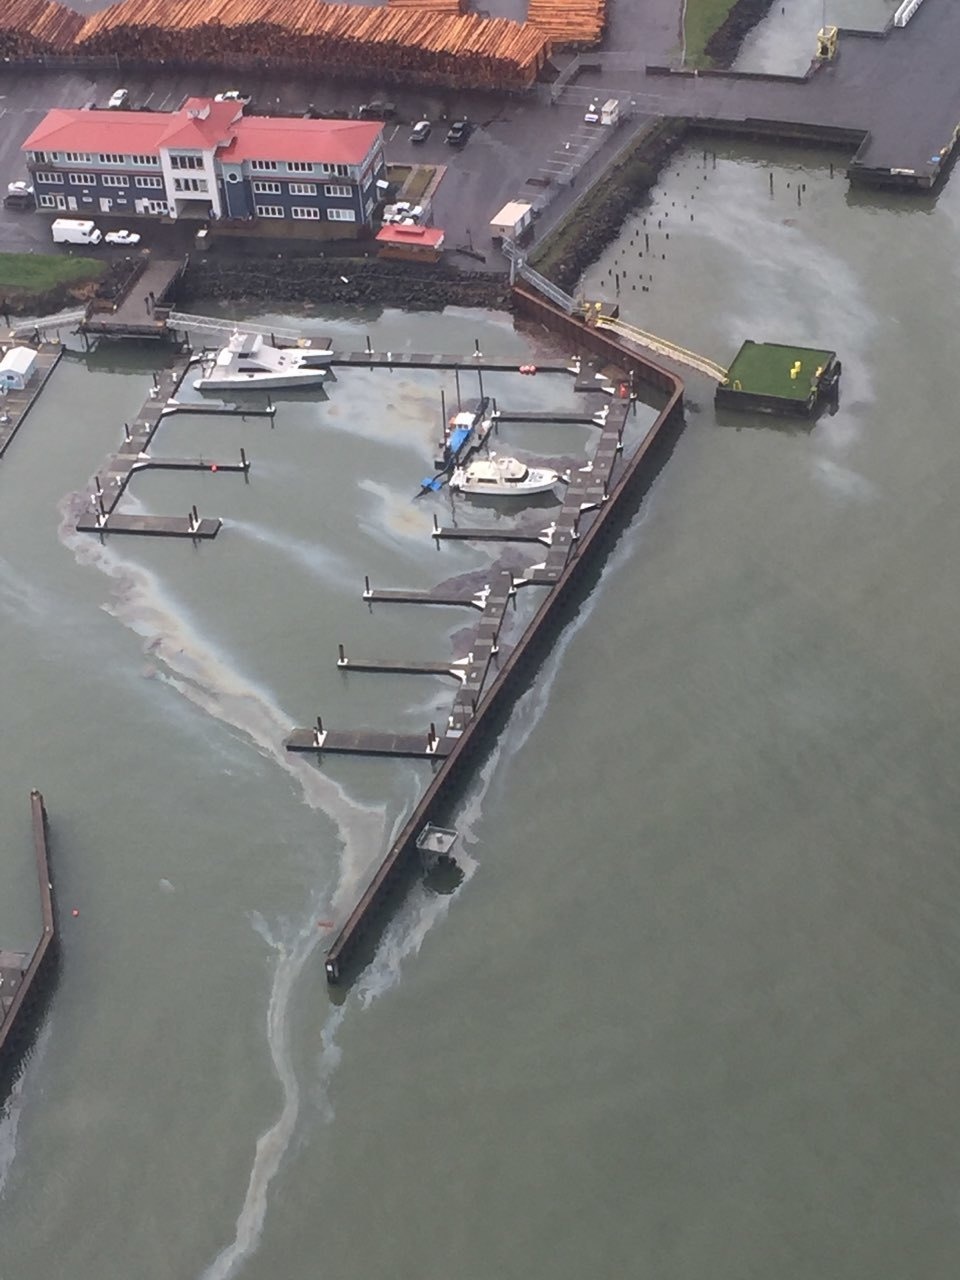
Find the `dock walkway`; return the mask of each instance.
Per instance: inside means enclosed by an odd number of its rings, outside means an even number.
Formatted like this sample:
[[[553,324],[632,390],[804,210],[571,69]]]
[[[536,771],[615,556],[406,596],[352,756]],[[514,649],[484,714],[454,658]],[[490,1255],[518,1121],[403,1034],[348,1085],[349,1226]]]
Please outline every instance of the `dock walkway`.
[[[62,357],[63,349],[61,343],[43,342],[36,348],[38,357],[35,373],[23,390],[7,390],[0,400],[0,458],[2,458],[27,415],[31,410],[50,376]]]
[[[58,943],[52,876],[49,857],[47,816],[41,792],[34,790],[31,794],[31,813],[35,864],[41,903],[41,934],[31,954],[0,948],[0,1098],[14,1076],[36,1029],[36,1020],[42,998],[55,965]]]

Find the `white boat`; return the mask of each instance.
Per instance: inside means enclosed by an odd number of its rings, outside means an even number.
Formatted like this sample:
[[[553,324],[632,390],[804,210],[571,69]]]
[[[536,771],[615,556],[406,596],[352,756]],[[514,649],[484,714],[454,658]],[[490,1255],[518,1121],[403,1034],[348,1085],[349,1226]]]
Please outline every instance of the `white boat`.
[[[488,459],[475,458],[464,467],[459,467],[454,470],[449,481],[451,489],[472,496],[526,496],[551,490],[562,478],[556,471],[545,468],[528,468],[526,464],[514,458],[491,454]]]
[[[330,376],[328,366],[333,351],[300,347],[280,348],[272,345],[260,334],[243,334],[235,331],[227,345],[202,365],[202,376],[194,382],[195,388],[202,391],[225,391],[243,388],[291,388],[317,386]]]

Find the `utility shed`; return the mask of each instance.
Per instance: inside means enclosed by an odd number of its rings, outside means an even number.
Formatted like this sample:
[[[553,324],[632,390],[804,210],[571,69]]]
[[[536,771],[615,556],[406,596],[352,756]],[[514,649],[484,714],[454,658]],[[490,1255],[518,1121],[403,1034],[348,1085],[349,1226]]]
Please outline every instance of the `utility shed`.
[[[37,363],[38,353],[30,347],[16,346],[6,350],[0,361],[0,387],[9,390],[23,390],[34,373]]]
[[[530,202],[514,200],[505,205],[490,223],[491,236],[512,240],[517,240],[532,222],[533,218],[533,207]]]
[[[384,258],[400,258],[433,262],[439,261],[444,242],[444,233],[441,229],[414,225],[408,226],[391,224],[382,228],[375,238],[380,248],[377,256]]]

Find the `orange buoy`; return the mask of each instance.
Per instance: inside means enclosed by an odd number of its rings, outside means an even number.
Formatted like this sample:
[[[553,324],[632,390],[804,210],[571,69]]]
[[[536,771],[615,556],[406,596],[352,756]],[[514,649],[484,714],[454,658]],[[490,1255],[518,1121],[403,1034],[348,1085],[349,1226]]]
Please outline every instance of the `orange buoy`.
[[[210,468],[211,472],[217,472],[218,468],[217,464],[213,463],[215,464],[211,464]]]
[[[80,913],[78,908],[73,908],[71,913],[74,918],[78,917]]]

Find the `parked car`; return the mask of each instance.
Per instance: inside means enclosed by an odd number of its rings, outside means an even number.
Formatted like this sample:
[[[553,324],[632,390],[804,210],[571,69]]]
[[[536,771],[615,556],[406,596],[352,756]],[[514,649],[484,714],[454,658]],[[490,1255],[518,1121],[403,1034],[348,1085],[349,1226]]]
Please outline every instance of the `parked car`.
[[[595,124],[600,122],[600,107],[598,102],[595,101],[590,103],[588,108],[584,115],[584,123]]]
[[[425,142],[430,135],[432,128],[431,122],[427,120],[418,121],[411,132],[409,140],[411,143],[418,144]]]
[[[251,95],[242,93],[240,90],[233,89],[217,93],[214,97],[214,102],[235,102],[244,105],[248,105],[251,101]]]
[[[461,146],[465,144],[471,134],[473,127],[469,120],[465,119],[461,119],[454,122],[450,127],[447,132],[445,140],[448,145],[455,146]]]
[[[129,91],[123,87],[115,91],[111,96],[108,102],[108,109],[123,109],[127,104],[129,100]]]
[[[396,116],[396,107],[393,103],[376,100],[369,103],[361,105],[358,111],[358,118],[363,119],[388,120]]]
[[[33,209],[35,205],[34,187],[25,181],[13,181],[8,184],[6,194],[4,198],[4,207],[14,209]]]
[[[116,246],[135,246],[139,244],[141,239],[140,234],[124,229],[109,231],[104,236],[104,243]]]

